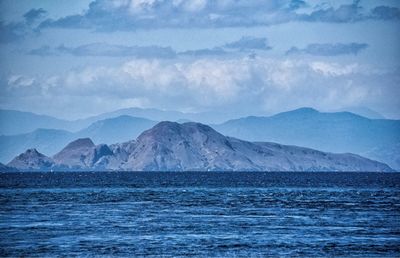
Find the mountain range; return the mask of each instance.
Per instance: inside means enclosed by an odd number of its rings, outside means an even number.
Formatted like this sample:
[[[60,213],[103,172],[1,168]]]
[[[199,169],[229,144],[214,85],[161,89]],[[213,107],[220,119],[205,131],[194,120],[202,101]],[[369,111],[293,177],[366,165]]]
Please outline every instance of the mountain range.
[[[149,120],[158,121],[194,121],[207,124],[220,124],[230,119],[237,118],[244,115],[239,113],[232,114],[228,112],[211,112],[187,113],[176,111],[153,109],[155,108],[125,108],[81,119],[73,120],[65,120],[46,115],[40,115],[30,112],[0,109],[0,135],[13,135],[29,133],[37,129],[57,129],[75,132],[84,129],[97,121],[113,118],[120,116],[128,116],[144,118]],[[385,117],[374,111],[366,108],[354,107],[350,109],[353,113],[358,114],[371,119],[382,119]]]
[[[39,128],[44,129],[56,129],[76,132],[84,129],[94,123],[101,120],[109,119],[121,116],[128,116],[141,118],[158,121],[196,121],[204,123],[221,123],[235,116],[220,112],[211,112],[189,113],[185,113],[177,111],[168,111],[149,108],[145,109],[141,108],[127,108],[101,114],[82,119],[72,120],[66,120],[44,115],[39,115],[34,113],[11,110],[0,110],[0,135],[13,135],[29,133]]]
[[[46,155],[53,155],[69,142],[75,139],[88,137],[98,143],[105,143],[109,144],[119,142],[123,142],[137,137],[141,132],[154,126],[157,122],[148,119],[125,116],[120,116],[114,118],[106,119],[94,122],[88,127],[74,133],[65,130],[49,129],[37,129],[32,132],[23,134],[7,136],[0,136],[0,162],[7,162],[20,153],[30,148],[35,148]]]
[[[312,149],[265,142],[251,142],[225,136],[206,125],[192,122],[180,124],[175,122],[160,122],[150,129],[143,132],[136,139],[122,143],[108,145],[104,144],[95,145],[90,138],[80,138],[70,143],[56,154],[51,157],[42,154],[35,149],[29,149],[12,160],[7,166],[15,168],[21,171],[74,171],[87,170],[96,171],[115,170],[144,171],[382,171],[392,171],[390,167],[385,164],[353,154],[336,154],[317,151]]]
[[[378,119],[370,119],[348,112],[323,113],[311,108],[301,108],[293,111],[280,113],[276,115],[268,117],[257,117],[253,116],[231,120],[218,125],[213,125],[213,128],[226,135],[250,141],[270,141],[312,148],[324,151],[335,152],[350,152],[355,153],[384,162],[397,169],[400,169],[400,120]]]
[[[211,124],[212,127],[222,134],[253,142],[258,141],[276,142],[282,144],[302,146],[323,151],[340,153],[349,152],[358,154],[387,164],[396,170],[400,170],[400,120],[380,119],[371,119],[348,112],[322,112],[309,108],[302,108],[295,110],[281,113],[271,116],[253,116],[230,120],[223,123]],[[35,148],[40,152],[48,156],[52,156],[70,141],[79,138],[90,138],[97,144],[104,143],[109,144],[128,141],[135,138],[143,131],[150,128],[164,118],[182,123],[192,121],[185,114],[180,112],[133,108],[129,109],[119,110],[83,120],[79,120],[80,126],[87,125],[76,131],[50,128],[54,123],[50,118],[36,115],[29,119],[36,120],[23,129],[25,123],[20,123],[16,120],[4,120],[10,116],[0,117],[3,121],[0,128],[18,128],[23,131],[34,130],[27,133],[12,135],[6,135],[0,136],[0,162],[6,163],[18,154],[30,148]],[[125,114],[135,114],[153,118],[134,117]],[[40,125],[47,129],[35,128]],[[57,128],[63,127],[61,122]],[[49,124],[42,124],[49,120]],[[6,123],[13,124],[5,126]]]

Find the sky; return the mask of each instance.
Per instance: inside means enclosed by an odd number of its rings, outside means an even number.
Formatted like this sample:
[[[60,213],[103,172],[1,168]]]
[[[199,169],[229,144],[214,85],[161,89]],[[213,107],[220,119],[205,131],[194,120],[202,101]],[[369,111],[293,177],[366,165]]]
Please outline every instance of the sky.
[[[129,107],[154,108],[187,112],[224,112],[237,115],[268,115],[301,107],[312,107],[322,111],[344,110],[358,107],[372,109],[388,118],[400,119],[400,0],[325,1],[307,0],[139,0],[0,0],[0,108],[34,112],[69,119],[76,119]]]

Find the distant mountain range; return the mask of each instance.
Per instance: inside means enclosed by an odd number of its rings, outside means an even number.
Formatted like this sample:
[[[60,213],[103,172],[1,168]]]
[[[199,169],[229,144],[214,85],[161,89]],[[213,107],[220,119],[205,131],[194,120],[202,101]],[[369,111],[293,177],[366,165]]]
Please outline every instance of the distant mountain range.
[[[149,108],[148,109],[138,108],[126,108],[89,117],[84,119],[72,120],[65,120],[45,115],[40,115],[29,112],[25,112],[12,110],[0,110],[0,135],[14,135],[28,133],[32,132],[37,129],[56,129],[74,132],[84,129],[97,121],[113,118],[120,116],[131,116],[156,121],[194,121],[209,124],[217,124],[222,123],[230,119],[242,117],[243,114],[223,112],[212,112],[186,113],[175,111],[167,111]],[[352,112],[372,119],[384,117],[376,112],[366,108],[352,108]]]
[[[150,129],[141,133],[137,139],[117,144],[108,145],[104,144],[96,145],[88,138],[81,138],[70,143],[58,153],[51,157],[47,157],[34,149],[29,149],[12,160],[7,166],[15,168],[21,171],[68,171],[93,170],[97,171],[112,170],[147,171],[383,171],[392,171],[390,167],[382,163],[351,154],[335,154],[322,152],[311,149],[272,143],[255,143],[224,136],[207,125],[192,122],[181,124],[174,122],[160,122]]]
[[[88,137],[92,139],[97,143],[106,143],[108,144],[127,141],[136,138],[141,132],[154,126],[157,122],[148,119],[125,116],[121,116],[113,118],[106,119],[95,122],[86,128],[74,133],[62,130],[50,129],[37,129],[30,133],[8,136],[0,136],[0,162],[7,162],[18,154],[30,148],[35,148],[42,153],[48,155],[52,155],[58,151],[69,142],[75,139]]]
[[[0,110],[0,135],[14,135],[28,133],[40,128],[70,130],[76,129],[72,126],[70,121],[59,119],[49,116],[43,115],[39,115],[29,112],[24,112],[12,110]]]
[[[88,127],[75,133],[75,138],[82,138],[87,137],[91,138],[94,142],[99,143],[106,143],[108,144],[125,141],[136,138],[139,134],[155,125],[158,122],[143,118],[129,116],[125,115],[122,115],[114,118],[110,118],[98,121],[95,122]]]
[[[74,132],[84,129],[97,121],[124,116],[129,116],[158,121],[196,121],[206,123],[220,123],[234,117],[225,113],[212,112],[190,113],[186,113],[175,111],[167,111],[155,109],[127,108],[90,117],[84,119],[72,120],[72,121],[60,119],[45,115],[40,115],[29,112],[24,112],[12,110],[0,110],[0,135],[13,135],[29,133],[37,129],[56,129]]]
[[[386,119],[383,115],[375,111],[365,107],[348,107],[350,108],[335,110],[329,112],[349,112],[371,119]]]
[[[318,149],[323,151],[336,152],[348,152],[355,153],[384,162],[397,169],[400,169],[400,120],[378,119],[370,119],[348,112],[325,113],[309,108],[303,108],[295,110],[281,113],[268,117],[249,117],[231,120],[219,125],[213,125],[213,128],[226,135],[252,141],[270,141]]]
[[[272,116],[251,116],[227,121],[223,123],[210,125],[215,129],[226,135],[254,142],[261,141],[276,142],[284,144],[301,146],[331,152],[341,153],[352,152],[385,163],[400,171],[400,120],[378,119],[371,119],[348,112],[341,112],[325,113],[309,108],[302,108],[296,110],[285,112]],[[109,144],[127,141],[136,137],[143,131],[152,127],[160,120],[175,120],[181,122],[196,121],[194,114],[190,115],[179,112],[132,108],[133,109],[125,109],[82,120],[70,121],[59,120],[50,117],[34,115],[29,118],[14,110],[2,117],[4,113],[0,113],[1,129],[10,132],[13,127],[21,131],[33,130],[27,133],[5,136],[0,136],[0,162],[6,163],[18,154],[29,148],[35,148],[40,152],[49,156],[53,155],[70,141],[79,138],[89,137],[97,144],[104,143]],[[134,114],[153,118],[134,117],[126,114]],[[37,129],[38,125],[49,129]],[[65,130],[60,128],[72,128],[76,130]],[[34,121],[27,124],[24,119]],[[11,114],[17,114],[13,121]]]

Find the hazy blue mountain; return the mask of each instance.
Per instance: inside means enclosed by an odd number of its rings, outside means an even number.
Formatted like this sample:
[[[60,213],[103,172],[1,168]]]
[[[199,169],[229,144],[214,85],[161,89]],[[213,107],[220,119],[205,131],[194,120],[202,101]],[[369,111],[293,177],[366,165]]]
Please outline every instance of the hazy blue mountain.
[[[176,111],[165,111],[156,109],[148,108],[149,109],[143,108],[124,108],[126,109],[121,109],[109,112],[83,119],[85,121],[89,121],[92,123],[96,121],[101,120],[112,118],[120,116],[128,116],[145,118],[146,119],[159,121],[166,120],[175,120],[179,119],[184,118],[184,113]]]
[[[62,130],[48,129],[38,129],[30,133],[7,136],[0,136],[0,162],[8,162],[18,154],[29,148],[35,148],[40,152],[49,156],[53,155],[69,142],[75,139],[88,137],[92,139],[97,143],[106,143],[108,144],[127,141],[135,138],[143,131],[150,128],[156,124],[157,122],[145,119],[127,116],[122,116],[114,118],[108,119],[95,122],[88,127],[78,132],[74,133]]]
[[[0,110],[0,135],[14,135],[28,133],[40,128],[43,129],[56,129],[74,132],[85,129],[85,128],[98,121],[112,118],[116,118],[120,116],[128,116],[147,119],[153,121],[163,121],[167,120],[172,121],[198,121],[206,123],[220,123],[236,116],[233,116],[220,112],[185,113],[176,111],[166,111],[155,109],[131,108],[126,108],[82,119],[74,120],[64,120],[55,118],[50,116],[40,115],[28,112],[24,112],[12,110]]]
[[[387,163],[395,168],[400,168],[400,164],[398,160],[400,156],[400,150],[393,146],[399,146],[400,140],[400,120],[376,119],[370,119],[348,112],[325,113],[309,108],[303,108],[283,113],[268,117],[255,117],[253,116],[239,119],[231,120],[219,125],[213,125],[214,128],[223,134],[251,141],[270,141],[293,145],[303,146],[331,152],[350,152],[365,155],[372,158],[377,158],[376,152],[372,153],[373,150],[391,150],[391,154],[388,156],[381,155],[379,160]]]
[[[387,146],[374,148],[362,154],[363,156],[368,157],[372,159],[381,161],[387,164],[390,164],[390,166],[398,171],[400,171],[400,142],[398,142]]]
[[[228,121],[222,124],[212,126],[223,134],[251,141],[270,141],[292,145],[303,146],[333,152],[351,152],[387,163],[393,168],[400,169],[400,120],[376,119],[370,119],[348,112],[322,113],[310,108],[304,108],[282,113],[268,117],[258,117],[252,116]],[[156,117],[162,119],[193,116],[190,121],[203,114],[187,114],[171,111],[163,111],[151,109],[130,108],[132,109],[124,109],[83,120],[71,121],[62,121],[58,126],[64,125],[70,128],[78,128],[89,123],[92,119],[93,123],[75,133],[59,130],[42,129],[29,133],[10,136],[0,136],[0,162],[7,162],[16,155],[29,148],[35,148],[46,155],[52,155],[72,139],[89,137],[96,143],[111,143],[127,141],[136,137],[144,130],[153,126],[156,122],[152,120],[124,115],[113,117],[121,113],[125,113]],[[188,117],[175,120],[181,123],[188,121]],[[107,116],[112,117],[101,120],[97,120]]]
[[[187,113],[176,111],[161,110],[152,108],[124,108],[126,109],[121,109],[111,112],[104,113],[99,115],[76,121],[82,124],[88,124],[97,121],[124,115],[135,117],[139,117],[144,118],[155,121],[181,121],[185,120],[196,121],[206,123],[220,123],[228,119],[233,117],[237,117],[237,114],[232,115],[227,114],[224,112],[213,112]]]
[[[2,163],[0,163],[0,172],[14,172],[19,171],[15,168],[7,166]]]
[[[383,115],[371,109],[364,107],[349,107],[345,109],[336,110],[335,112],[350,112],[367,118],[372,119],[386,119]]]
[[[46,155],[51,155],[55,153],[72,140],[76,138],[74,134],[67,131],[62,130],[48,129],[38,129],[30,133],[8,136],[0,136],[0,162],[8,162],[19,153],[31,148],[36,148],[40,152]]]
[[[34,113],[11,110],[0,110],[0,135],[16,135],[30,133],[37,129],[53,129],[64,130],[74,132],[80,131],[84,134],[85,129],[90,130],[99,130],[95,127],[103,127],[102,130],[106,130],[107,125],[99,125],[105,123],[111,124],[111,122],[117,123],[128,126],[128,129],[132,129],[133,118],[129,121],[125,121],[121,118],[113,121],[107,119],[122,117],[120,116],[129,117],[127,116],[137,117],[137,122],[144,125],[139,127],[137,135],[134,134],[130,137],[135,137],[142,131],[149,128],[155,124],[154,120],[170,120],[187,119],[185,113],[173,111],[164,111],[156,109],[126,108],[83,119],[73,120],[64,120],[49,116],[43,115],[39,115]],[[106,120],[108,121],[95,124],[97,121]],[[146,123],[150,125],[146,128],[143,127]],[[196,114],[188,114],[189,116]],[[141,122],[140,118],[144,118]],[[92,128],[86,128],[90,126]],[[120,141],[122,139],[116,139]]]
[[[81,137],[90,137],[94,142],[99,143],[105,143],[109,144],[114,143],[127,141],[135,138],[142,132],[154,126],[157,122],[147,119],[123,115],[114,118],[106,119],[95,122],[88,127],[76,133],[76,138]]]
[[[326,153],[306,148],[282,145],[274,143],[254,143],[224,136],[207,125],[192,122],[181,124],[174,122],[161,122],[150,129],[143,132],[136,140],[108,146],[104,144],[95,146],[93,142],[88,138],[79,139],[69,144],[52,158],[46,157],[35,150],[30,150],[20,155],[8,164],[22,170],[39,170],[43,168],[55,170],[118,170],[141,171],[185,171],[189,170],[202,171],[208,170],[217,171],[363,171],[391,171],[390,167],[382,163],[351,154],[338,154]]]
[[[49,116],[43,115],[39,115],[29,112],[25,112],[10,110],[0,110],[0,135],[13,135],[27,133],[31,132],[39,128],[56,129],[69,129],[71,126],[69,121],[59,119]]]

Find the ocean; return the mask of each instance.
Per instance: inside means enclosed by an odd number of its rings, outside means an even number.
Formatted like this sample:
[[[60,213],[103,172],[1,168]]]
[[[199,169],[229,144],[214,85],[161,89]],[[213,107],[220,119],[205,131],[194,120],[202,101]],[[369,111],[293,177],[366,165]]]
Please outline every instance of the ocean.
[[[58,173],[0,173],[0,256],[131,256],[161,256],[165,257],[188,256],[213,257],[317,256],[400,257],[400,173],[350,173],[244,172],[72,172]]]

